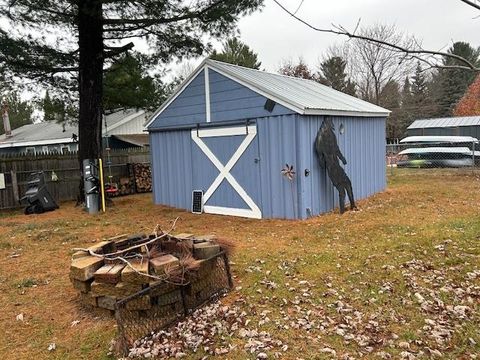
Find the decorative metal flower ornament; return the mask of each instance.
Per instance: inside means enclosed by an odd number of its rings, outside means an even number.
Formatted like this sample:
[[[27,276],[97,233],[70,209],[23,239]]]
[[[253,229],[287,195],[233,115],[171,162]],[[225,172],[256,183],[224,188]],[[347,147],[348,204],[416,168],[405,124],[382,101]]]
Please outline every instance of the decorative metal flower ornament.
[[[292,181],[296,173],[293,169],[293,165],[289,165],[288,162],[285,167],[281,170],[282,175],[286,177],[288,180]]]

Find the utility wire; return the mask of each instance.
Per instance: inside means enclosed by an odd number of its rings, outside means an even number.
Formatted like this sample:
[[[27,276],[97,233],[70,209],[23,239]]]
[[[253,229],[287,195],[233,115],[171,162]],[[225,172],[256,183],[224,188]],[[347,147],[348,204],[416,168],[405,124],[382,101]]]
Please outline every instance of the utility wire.
[[[301,0],[299,5],[295,11],[294,13],[293,11],[293,15],[296,15],[297,13],[300,9],[304,2],[304,0]]]

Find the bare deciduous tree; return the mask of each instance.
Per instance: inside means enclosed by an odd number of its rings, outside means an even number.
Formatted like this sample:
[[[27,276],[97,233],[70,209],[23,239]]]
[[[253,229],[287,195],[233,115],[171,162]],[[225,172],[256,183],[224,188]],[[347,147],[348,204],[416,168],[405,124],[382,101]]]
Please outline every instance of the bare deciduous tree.
[[[373,37],[367,34],[363,34],[357,31],[359,27],[359,22],[354,30],[349,30],[341,25],[334,25],[330,28],[321,28],[316,26],[297,16],[298,9],[294,12],[290,11],[277,0],[273,0],[278,6],[290,16],[302,23],[311,29],[319,32],[345,36],[351,39],[361,40],[381,48],[385,48],[398,53],[407,58],[419,60],[431,68],[456,69],[465,69],[480,72],[479,66],[460,56],[451,53],[440,51],[434,51],[423,48],[421,44],[413,38],[406,44],[393,42]],[[477,0],[460,0],[460,1],[480,11],[480,5]],[[449,58],[456,61],[453,65],[446,65],[441,61],[446,58]]]
[[[347,58],[350,65],[350,75],[354,80],[358,87],[359,95],[364,99],[377,104],[381,104],[381,93],[386,84],[393,82],[391,81],[399,82],[403,80],[407,74],[411,73],[414,65],[410,59],[399,53],[388,48],[358,39],[354,39],[344,44],[345,48],[342,52],[347,55]],[[394,25],[377,24],[371,27],[359,29],[359,34],[366,37],[372,37],[386,42],[390,42],[407,46],[412,40],[397,30]]]

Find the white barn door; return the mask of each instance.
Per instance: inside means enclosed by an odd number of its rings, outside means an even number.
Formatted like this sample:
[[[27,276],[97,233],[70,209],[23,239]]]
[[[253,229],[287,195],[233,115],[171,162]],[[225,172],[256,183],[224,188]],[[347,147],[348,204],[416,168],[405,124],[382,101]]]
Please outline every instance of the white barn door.
[[[256,125],[243,126],[200,129],[191,131],[191,137],[196,146],[196,150],[201,153],[193,158],[198,160],[197,169],[206,161],[214,165],[216,177],[211,177],[211,170],[209,173],[210,178],[203,183],[204,188],[203,209],[207,213],[239,216],[253,218],[262,218],[262,213],[254,198],[259,199],[259,175],[258,155],[252,160],[252,154],[258,154],[258,149],[256,141],[257,131]],[[242,170],[235,175],[233,170],[237,164],[238,169],[242,166]],[[204,164],[207,169],[209,164]],[[193,177],[197,177],[194,172]]]

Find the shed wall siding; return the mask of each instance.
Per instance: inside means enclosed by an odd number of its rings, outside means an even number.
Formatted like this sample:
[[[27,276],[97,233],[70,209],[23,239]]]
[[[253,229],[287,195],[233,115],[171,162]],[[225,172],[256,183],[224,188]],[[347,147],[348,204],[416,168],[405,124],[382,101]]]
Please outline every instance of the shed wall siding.
[[[153,184],[154,202],[157,204],[162,204],[184,209],[191,209],[191,193],[193,189],[192,180],[192,160],[190,131],[171,131],[169,132],[158,132],[150,134],[150,141],[153,172],[152,174]]]
[[[278,115],[293,114],[292,110],[288,109],[277,103],[271,113],[264,109],[267,98],[262,96],[237,82],[218,73],[211,69],[209,71],[210,88],[211,116],[211,122],[220,121],[230,121],[266,117]]]
[[[323,121],[323,116],[282,115],[257,119],[257,136],[248,148],[244,155],[231,172],[234,177],[261,209],[263,218],[305,218],[327,212],[338,206],[338,192],[333,186],[324,169],[320,168],[314,149],[314,142],[317,132]],[[191,208],[191,190],[207,190],[219,172],[192,140],[190,130],[180,131],[156,132],[150,133],[152,154],[154,195],[155,203],[168,205],[187,210]],[[345,169],[351,180],[355,198],[362,199],[385,189],[386,185],[385,150],[385,119],[375,118],[359,118],[339,117],[332,118],[340,149],[348,162]],[[207,203],[212,205],[248,208],[245,203],[233,190],[225,179]],[[229,141],[217,139],[204,139],[207,145],[219,158],[224,165],[243,138],[239,136]],[[281,171],[285,164],[293,165],[296,172],[293,182],[282,176]],[[344,134],[339,134],[340,123],[344,125],[345,130]],[[305,177],[305,169],[311,173]]]
[[[355,199],[363,199],[386,188],[385,148],[386,144],[385,137],[385,119],[377,118],[332,117],[339,146],[348,163],[343,167],[351,180]],[[324,169],[319,166],[314,147],[314,140],[323,120],[322,116],[303,117],[299,123],[300,129],[300,140],[303,145],[299,147],[300,156],[299,169],[301,176],[301,196],[304,200],[300,205],[301,218],[308,217],[307,208],[311,208],[311,215],[317,215],[324,212],[329,211],[338,206],[338,192],[334,187]],[[345,134],[339,134],[340,124],[344,124]],[[303,173],[305,168],[310,170],[310,176],[305,177]]]
[[[299,145],[299,134],[297,124],[300,116],[295,115],[284,115],[280,116],[262,118],[257,121],[257,126],[259,139],[260,173],[261,206],[263,218],[284,218],[291,219],[298,218],[299,189],[298,176],[295,176],[293,182],[290,181],[280,173],[287,163],[294,166],[294,170],[298,172],[297,165],[301,154],[296,150]]]
[[[294,164],[298,163],[297,142],[297,115],[287,115],[286,116],[257,119],[257,135],[237,164],[232,168],[231,173],[252,199],[261,208],[263,218],[296,218],[299,214],[297,209],[299,185],[295,179],[293,184],[280,174],[285,163]],[[191,207],[191,190],[206,191],[219,172],[191,139],[190,129],[181,131],[151,132],[150,136],[153,171],[154,200],[156,204],[162,204],[189,210]],[[243,200],[234,191],[225,179],[208,202],[209,205],[232,205],[239,208],[248,208]],[[222,163],[226,163],[244,136],[230,138],[230,146],[224,141],[217,139],[203,139],[210,149],[216,154]]]
[[[149,127],[151,129],[168,126],[193,124],[206,122],[205,93],[205,85],[204,70],[198,74],[198,75],[168,107],[159,115],[156,118]]]
[[[210,122],[224,122],[235,121],[289,114],[295,114],[293,111],[277,103],[271,113],[264,109],[267,98],[262,96],[237,82],[218,73],[210,68],[209,73],[210,105]],[[159,129],[168,127],[183,126],[207,123],[206,110],[205,77],[203,70],[162,113],[157,116],[153,122],[149,125],[149,129]]]

